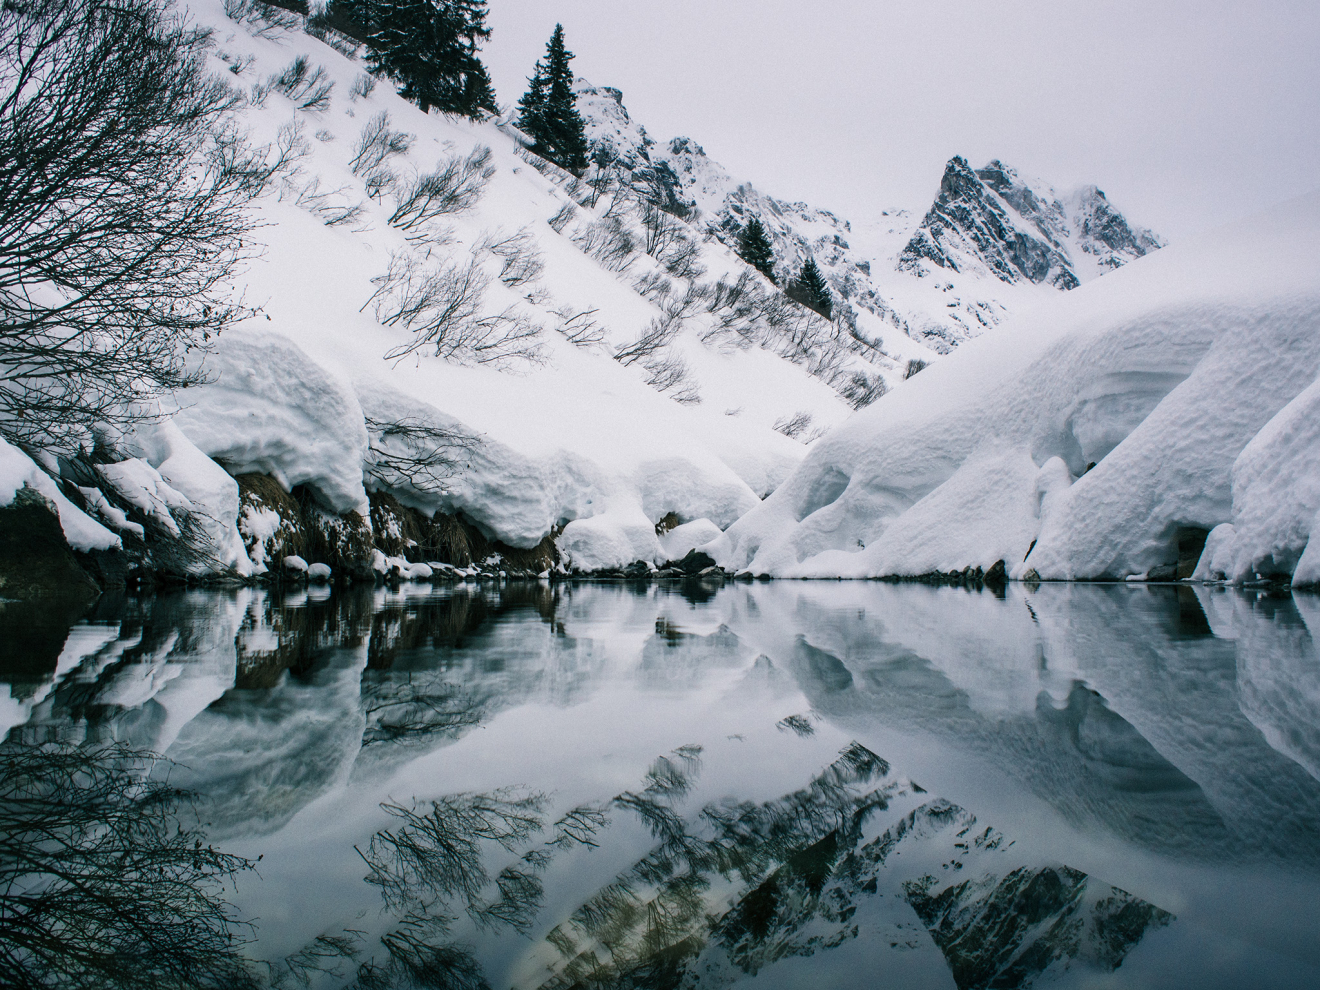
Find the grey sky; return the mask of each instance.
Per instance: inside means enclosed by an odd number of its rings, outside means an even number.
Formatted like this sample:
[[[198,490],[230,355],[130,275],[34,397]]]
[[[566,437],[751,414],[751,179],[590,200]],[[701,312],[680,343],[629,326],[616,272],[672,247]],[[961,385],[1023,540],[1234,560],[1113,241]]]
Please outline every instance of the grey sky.
[[[933,197],[946,158],[963,153],[975,167],[994,157],[1063,188],[1094,181],[1132,219],[1176,239],[1320,186],[1320,4],[1315,1],[1005,0],[878,0],[829,3],[782,0],[554,0],[490,0],[493,37],[484,52],[502,103],[513,106],[556,21],[563,22],[576,71],[598,84],[622,88],[629,111],[658,140],[690,135],[734,175],[782,198],[803,199],[856,220],[893,205],[923,210]]]

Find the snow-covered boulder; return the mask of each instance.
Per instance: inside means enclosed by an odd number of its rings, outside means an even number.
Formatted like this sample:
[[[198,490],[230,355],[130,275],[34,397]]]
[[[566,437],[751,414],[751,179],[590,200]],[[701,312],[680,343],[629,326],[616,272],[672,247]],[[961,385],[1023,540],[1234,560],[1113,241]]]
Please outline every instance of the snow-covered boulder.
[[[1062,579],[1140,574],[1178,559],[1178,533],[1250,519],[1252,532],[1288,533],[1286,556],[1301,552],[1301,536],[1309,530],[1314,449],[1304,421],[1320,360],[1320,196],[1313,193],[1255,219],[1140,259],[958,349],[814,444],[800,468],[769,499],[735,524],[713,548],[722,566],[788,576],[864,576],[958,570],[1005,561],[1012,575]],[[1286,459],[1286,474],[1267,477],[1260,465]],[[1253,547],[1275,539],[1255,534]],[[1259,453],[1245,450],[1259,434]]]
[[[188,439],[172,419],[154,419],[143,422],[119,442],[123,450],[133,456],[123,461],[101,466],[101,473],[122,497],[159,522],[162,530],[178,540],[178,553],[173,555],[173,566],[189,574],[232,573],[245,577],[255,572],[236,524],[239,510],[239,490],[236,480]]]
[[[365,515],[366,500],[361,471],[368,443],[363,413],[351,388],[285,336],[261,329],[236,328],[224,334],[205,362],[212,381],[180,395],[181,407],[173,418],[181,431],[208,456],[226,465],[233,474],[272,475],[286,491],[297,485],[310,485],[327,508],[337,512],[357,511]]]

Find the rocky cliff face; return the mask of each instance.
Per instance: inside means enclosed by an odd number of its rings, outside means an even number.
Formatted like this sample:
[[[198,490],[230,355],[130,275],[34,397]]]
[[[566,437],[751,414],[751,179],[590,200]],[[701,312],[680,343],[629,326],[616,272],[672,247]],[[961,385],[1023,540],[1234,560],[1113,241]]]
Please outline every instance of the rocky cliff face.
[[[948,162],[936,200],[898,258],[898,269],[921,277],[932,273],[934,267],[959,272],[983,273],[1010,284],[1024,280],[1065,290],[1159,248],[1163,241],[1147,229],[1130,225],[1096,186],[1086,186],[1062,197],[1050,186],[1025,182],[1015,170],[996,159],[976,171],[959,155]]]

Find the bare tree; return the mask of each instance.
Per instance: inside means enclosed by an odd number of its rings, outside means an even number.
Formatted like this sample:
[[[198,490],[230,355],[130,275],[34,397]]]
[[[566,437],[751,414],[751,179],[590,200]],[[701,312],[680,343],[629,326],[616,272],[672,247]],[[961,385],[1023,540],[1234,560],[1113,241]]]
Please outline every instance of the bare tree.
[[[632,266],[636,242],[620,218],[615,216],[606,216],[590,224],[573,238],[575,244],[584,252],[596,260],[608,271],[622,273]]]
[[[503,263],[499,277],[504,284],[514,287],[533,282],[544,273],[544,259],[537,247],[536,240],[528,227],[522,227],[512,235],[506,235],[499,231],[486,234],[474,249],[474,253],[487,252],[501,258]]]
[[[271,75],[266,83],[254,88],[253,101],[259,105],[263,104],[267,93],[273,90],[281,93],[294,103],[298,109],[311,112],[319,112],[329,108],[334,83],[328,79],[324,67],[318,66],[312,71],[307,57],[299,55],[281,72]]]
[[[437,167],[436,171],[416,177],[409,188],[402,191],[396,209],[389,219],[391,224],[405,231],[411,231],[441,215],[462,213],[476,205],[484,191],[486,184],[495,172],[490,148],[479,144],[465,157],[452,156]]]
[[[564,204],[548,222],[552,229],[561,234],[577,213],[577,206],[573,203],[569,202]]]
[[[230,295],[229,284],[239,263],[251,252],[254,221],[243,208],[287,162],[291,144],[267,158],[269,149],[250,150],[231,122],[236,96],[203,69],[208,36],[168,11],[166,0],[29,0],[0,7],[0,432],[15,441],[76,448],[97,423],[129,424],[142,414],[137,400],[168,393],[203,379],[189,352],[204,351],[216,333],[252,312]]]
[[[884,378],[878,374],[871,375],[863,371],[854,371],[836,386],[841,396],[851,404],[854,409],[860,409],[872,403],[885,394],[887,388]]]

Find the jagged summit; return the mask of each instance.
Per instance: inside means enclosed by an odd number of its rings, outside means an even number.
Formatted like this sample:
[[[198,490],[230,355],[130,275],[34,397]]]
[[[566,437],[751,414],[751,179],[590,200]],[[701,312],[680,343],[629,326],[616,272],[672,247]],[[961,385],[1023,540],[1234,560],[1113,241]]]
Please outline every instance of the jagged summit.
[[[949,271],[985,273],[1011,285],[1023,280],[1066,290],[1161,247],[1164,241],[1147,229],[1131,226],[1096,186],[1086,186],[1062,197],[1047,183],[1028,183],[1013,169],[997,159],[974,171],[962,156],[954,156],[947,164],[936,200],[898,258],[898,270],[921,276],[930,274],[932,265]]]
[[[633,189],[697,225],[732,249],[751,216],[759,216],[775,248],[777,282],[792,278],[809,256],[819,266],[844,313],[866,310],[907,337],[941,353],[1001,322],[1028,295],[1042,288],[1066,290],[1159,248],[1164,242],[1149,230],[1131,225],[1095,185],[1062,194],[1045,182],[1024,180],[1017,171],[997,159],[976,170],[961,155],[948,161],[937,198],[918,225],[907,211],[897,211],[855,229],[849,221],[807,204],[777,199],[734,177],[689,136],[658,143],[630,116],[618,88],[596,86],[580,76],[575,83],[578,110],[584,121],[593,159],[617,165]],[[941,279],[925,278],[939,271]]]

